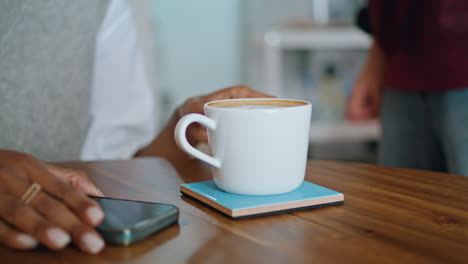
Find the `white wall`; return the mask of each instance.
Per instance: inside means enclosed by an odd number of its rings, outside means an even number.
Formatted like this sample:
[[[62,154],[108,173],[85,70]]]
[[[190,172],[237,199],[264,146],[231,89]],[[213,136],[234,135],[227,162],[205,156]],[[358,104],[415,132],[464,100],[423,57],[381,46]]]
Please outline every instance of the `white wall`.
[[[202,1],[180,0],[159,0],[153,2],[153,6],[156,29],[156,49],[158,81],[161,88],[164,102],[168,112],[191,96],[207,93],[220,88],[241,83],[240,68],[240,47],[239,0],[206,0]]]

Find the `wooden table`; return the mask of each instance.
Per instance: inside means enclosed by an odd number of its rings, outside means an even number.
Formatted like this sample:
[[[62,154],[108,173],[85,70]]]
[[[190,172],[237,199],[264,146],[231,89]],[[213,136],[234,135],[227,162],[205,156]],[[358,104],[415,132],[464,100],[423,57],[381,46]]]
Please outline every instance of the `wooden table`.
[[[60,165],[85,170],[106,194],[113,197],[171,203],[177,205],[181,211],[179,223],[130,247],[108,247],[97,256],[86,255],[71,247],[59,252],[53,252],[43,248],[28,252],[23,252],[0,247],[1,263],[178,263],[468,263],[468,178],[441,173],[384,167],[362,164],[322,161],[309,161],[307,171],[307,180],[346,194],[343,205],[243,220],[232,220],[194,201],[180,196],[179,184],[210,179],[209,170],[198,162],[175,164],[181,176],[158,173],[158,165],[162,162],[152,158],[145,158],[126,161],[90,162],[68,162]]]

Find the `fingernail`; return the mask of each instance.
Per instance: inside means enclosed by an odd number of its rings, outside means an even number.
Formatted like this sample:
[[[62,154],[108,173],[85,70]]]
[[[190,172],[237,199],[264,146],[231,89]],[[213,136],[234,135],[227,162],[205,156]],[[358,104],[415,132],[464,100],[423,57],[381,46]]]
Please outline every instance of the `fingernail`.
[[[92,233],[87,233],[83,235],[82,240],[84,244],[85,249],[89,252],[93,254],[95,254],[99,252],[104,246],[105,245],[103,240],[96,235]]]
[[[25,248],[35,248],[38,244],[37,240],[30,236],[31,235],[23,234],[19,234],[16,236],[16,240]]]
[[[94,206],[87,208],[86,213],[87,217],[90,219],[93,224],[97,224],[101,222],[104,217],[104,214],[101,209],[98,208]]]
[[[61,248],[65,247],[70,241],[71,239],[69,235],[60,229],[56,228],[51,228],[46,231],[46,233],[48,238],[53,242],[56,247]]]
[[[104,194],[100,189],[96,188],[97,192],[101,195],[99,196],[104,196]]]

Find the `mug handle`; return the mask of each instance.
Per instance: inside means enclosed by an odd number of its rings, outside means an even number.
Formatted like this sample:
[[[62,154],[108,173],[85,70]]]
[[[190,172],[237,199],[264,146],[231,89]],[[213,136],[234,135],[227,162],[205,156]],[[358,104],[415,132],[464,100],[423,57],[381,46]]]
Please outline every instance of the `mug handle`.
[[[216,130],[216,123],[211,119],[203,115],[199,114],[189,114],[182,117],[178,122],[175,128],[174,134],[175,140],[177,144],[182,150],[191,155],[203,161],[216,168],[221,168],[221,163],[219,160],[212,157],[202,152],[190,145],[186,137],[186,131],[189,125],[195,122],[200,124],[211,130]]]

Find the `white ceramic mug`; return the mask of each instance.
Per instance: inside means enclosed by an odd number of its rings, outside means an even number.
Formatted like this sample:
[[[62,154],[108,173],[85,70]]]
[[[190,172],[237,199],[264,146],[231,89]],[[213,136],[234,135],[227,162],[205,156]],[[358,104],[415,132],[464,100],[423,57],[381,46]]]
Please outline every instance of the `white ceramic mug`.
[[[212,172],[214,181],[218,187],[228,192],[247,195],[270,195],[283,193],[291,191],[300,186],[304,179],[306,166],[311,112],[312,105],[307,101],[271,98],[259,99],[234,99],[214,101],[205,104],[204,109],[206,116],[199,114],[190,114],[181,118],[175,129],[175,139],[179,147],[189,154],[213,166]],[[195,122],[208,128],[208,139],[211,156],[200,151],[189,144],[186,138],[186,130],[189,125]]]

